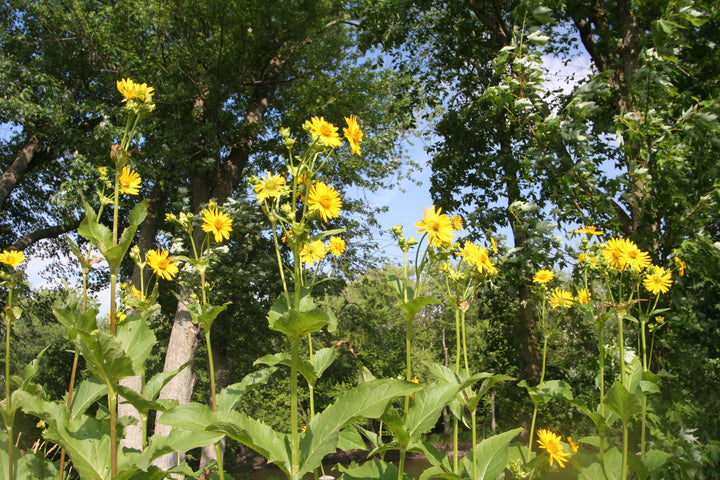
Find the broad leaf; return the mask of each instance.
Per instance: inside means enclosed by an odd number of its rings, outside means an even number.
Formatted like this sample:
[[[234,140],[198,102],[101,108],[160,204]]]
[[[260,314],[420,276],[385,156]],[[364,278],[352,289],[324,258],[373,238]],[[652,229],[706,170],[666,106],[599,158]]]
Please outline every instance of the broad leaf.
[[[312,360],[314,371],[317,378],[320,378],[326,369],[330,367],[337,357],[338,353],[337,348],[332,347],[328,347],[319,350],[314,353]]]
[[[98,247],[108,263],[111,274],[117,274],[121,263],[134,239],[136,231],[147,215],[147,208],[149,204],[149,199],[145,199],[133,208],[128,217],[128,225],[122,233],[117,245],[107,248],[102,249]]]
[[[642,408],[638,398],[634,395],[630,394],[620,382],[616,381],[607,393],[605,397],[605,406],[620,417],[623,422],[627,422],[635,415],[641,412]]]
[[[176,369],[173,370],[160,372],[154,375],[151,379],[146,382],[145,389],[145,394],[146,398],[154,400],[157,399],[163,387],[169,383],[173,378],[194,361],[195,360],[190,360]]]
[[[338,449],[343,451],[354,450],[367,450],[367,445],[358,431],[351,425],[340,431],[337,447]]]
[[[80,354],[84,357],[88,370],[109,385],[117,384],[121,379],[135,374],[132,362],[125,352],[120,342],[112,335],[108,332],[101,331],[93,334],[80,333],[76,339],[76,345]]]
[[[116,339],[119,341],[130,360],[135,374],[140,374],[144,367],[145,362],[149,356],[156,342],[156,338],[153,332],[142,319],[138,312],[135,312],[128,316],[126,320],[117,325],[116,334]]]
[[[405,312],[407,317],[414,318],[421,309],[427,305],[431,304],[435,304],[442,303],[437,298],[433,297],[418,297],[413,299],[408,302],[397,305]]]
[[[495,479],[503,472],[508,461],[508,447],[510,443],[523,429],[521,426],[517,428],[488,438],[479,443],[470,454],[463,458],[463,464],[470,476],[474,472],[473,465],[473,459],[477,467],[477,478],[482,479]]]
[[[177,429],[172,429],[168,435],[164,436],[157,434],[150,437],[147,447],[142,451],[138,457],[134,459],[134,464],[143,471],[147,471],[150,467],[153,461],[163,455],[175,452],[186,452],[193,449],[217,443],[224,436],[220,433],[204,431],[192,431]]]
[[[74,390],[71,402],[70,413],[70,418],[74,419],[83,414],[96,402],[101,398],[107,395],[108,390],[106,384],[99,379],[94,377],[90,377],[80,383],[78,387]]]
[[[281,295],[273,304],[268,315],[269,327],[273,330],[278,331],[292,338],[301,338],[310,333],[319,331],[328,323],[329,319],[326,313],[316,307],[309,293],[303,292],[300,301],[298,309],[292,308],[288,308],[285,296]],[[291,298],[293,294],[291,291]]]
[[[216,403],[218,411],[227,411],[234,410],[245,394],[250,388],[254,386],[266,384],[271,375],[278,369],[275,368],[263,368],[247,375],[239,382],[228,386],[219,393],[216,398]]]
[[[289,367],[291,366],[291,359],[289,354],[285,353],[279,353],[275,354],[269,354],[257,359],[254,363],[254,365],[260,364],[264,364],[269,366],[282,365]],[[313,368],[308,361],[303,358],[300,358],[297,367],[299,372],[306,380],[310,385],[314,385],[317,381],[317,377]]]
[[[319,466],[324,456],[335,451],[338,440],[339,431],[354,420],[361,418],[378,418],[383,414],[389,402],[396,397],[412,394],[420,388],[414,383],[391,379],[383,379],[362,383],[342,395],[338,400],[312,419],[309,423],[307,430],[300,443],[301,465],[299,475],[301,476]]]
[[[359,465],[353,461],[347,468],[341,465],[337,466],[342,474],[342,480],[364,480],[368,479],[379,480],[398,480],[398,469],[394,464],[378,459],[374,459]],[[412,480],[412,477],[404,472],[403,480]]]
[[[73,341],[78,332],[91,333],[98,330],[97,320],[98,310],[96,309],[90,310],[84,314],[70,309],[58,308],[53,307],[52,309],[54,314],[58,321],[70,331],[69,338]]]
[[[420,435],[427,432],[432,429],[435,425],[446,404],[453,400],[460,389],[460,385],[455,385],[448,383],[439,383],[425,386],[421,391],[415,394],[410,408],[405,421],[405,426],[409,434],[411,439],[419,439]]]

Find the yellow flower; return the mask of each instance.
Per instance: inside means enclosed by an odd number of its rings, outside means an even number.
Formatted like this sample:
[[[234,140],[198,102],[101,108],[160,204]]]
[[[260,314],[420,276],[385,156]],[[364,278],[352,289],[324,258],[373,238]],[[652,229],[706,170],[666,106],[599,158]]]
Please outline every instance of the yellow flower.
[[[362,140],[363,136],[363,133],[359,126],[357,122],[357,117],[354,115],[350,115],[350,117],[344,117],[348,126],[349,127],[343,129],[344,134],[350,145],[351,149],[351,154],[355,154],[360,155],[361,151],[359,144]]]
[[[135,84],[131,79],[127,78],[125,79],[116,81],[116,85],[119,92],[124,96],[126,101],[132,100],[136,97]]]
[[[422,221],[414,224],[418,229],[418,233],[422,233],[427,232],[428,236],[428,242],[433,246],[438,247],[449,244],[452,240],[452,237],[455,235],[451,219],[446,215],[441,213],[441,207],[436,212],[434,205],[424,209],[424,213]]]
[[[325,256],[326,252],[325,246],[323,245],[322,241],[318,240],[304,245],[303,246],[300,252],[300,256],[301,260],[309,265],[313,265],[315,262],[319,262]]]
[[[205,209],[202,213],[202,218],[203,222],[202,229],[204,232],[213,233],[215,242],[219,242],[229,239],[230,233],[232,230],[232,219],[225,213],[220,211],[215,207],[213,208]]]
[[[546,284],[551,281],[554,277],[554,273],[549,270],[541,269],[543,270],[538,270],[535,274],[533,278],[533,283]]]
[[[139,84],[135,83],[135,91],[136,97],[138,101],[148,103],[152,102],[152,96],[154,93],[154,88],[149,86],[145,83]]]
[[[646,289],[655,295],[667,293],[672,284],[671,276],[671,272],[667,271],[667,273],[664,268],[658,266],[654,266],[651,272],[646,275],[643,284]]]
[[[36,427],[39,428],[44,428],[46,427],[46,423],[42,420],[40,420],[36,423]]]
[[[591,299],[591,294],[587,289],[583,288],[578,291],[577,295],[577,299],[578,303],[583,304],[588,304]]]
[[[330,186],[318,181],[310,189],[307,202],[309,209],[318,211],[323,221],[327,221],[332,218],[337,218],[342,207],[342,202],[337,191]]]
[[[637,245],[630,240],[625,240],[625,247],[624,251],[625,263],[627,267],[637,272],[639,272],[650,265],[651,261],[648,252],[641,251]]]
[[[538,443],[540,447],[546,450],[550,457],[549,462],[552,466],[555,460],[560,468],[564,468],[567,458],[570,454],[564,451],[560,437],[550,431],[544,429],[538,430]]]
[[[498,252],[497,241],[492,237],[490,238],[491,242],[491,247],[490,247],[496,255]]]
[[[135,287],[136,286],[132,285],[130,287],[131,292],[134,296],[140,300],[144,300],[144,296],[142,292]]]
[[[121,323],[127,319],[127,315],[123,312],[117,312],[116,315],[116,323]]]
[[[418,376],[414,376],[413,378],[409,380],[412,383],[418,384],[420,383],[418,378],[416,377]]]
[[[621,269],[625,268],[626,260],[624,253],[625,247],[625,240],[616,238],[611,238],[603,248],[603,254],[608,264],[611,266]]]
[[[678,275],[683,277],[686,269],[686,265],[684,261],[678,257],[674,257],[674,263],[676,264],[678,271]]]
[[[21,263],[26,260],[22,251],[14,250],[4,250],[0,255],[0,262],[8,265],[13,268],[15,268]]]
[[[571,436],[568,436],[567,439],[570,446],[574,453],[577,453],[579,448],[579,446],[572,440]]]
[[[333,147],[339,147],[342,143],[336,128],[332,123],[325,121],[323,117],[312,117],[310,123],[309,128],[311,133],[318,136],[323,145]]]
[[[661,324],[665,322],[665,320],[664,316],[658,316],[654,319],[660,324]]]
[[[269,171],[266,177],[261,177],[260,182],[254,185],[254,190],[256,193],[258,202],[261,203],[270,198],[277,198],[282,194],[286,186],[286,179],[281,175],[272,175]]]
[[[476,267],[479,273],[497,274],[497,269],[490,259],[487,249],[474,244],[470,242],[466,242],[460,253],[460,255],[467,263]]]
[[[327,248],[330,253],[335,256],[339,256],[343,254],[345,250],[346,246],[345,242],[342,238],[334,236],[329,239],[329,243]]]
[[[573,303],[573,297],[572,293],[568,291],[561,288],[556,288],[550,293],[549,304],[553,307],[551,308],[556,308],[560,307],[567,308],[571,307]]]
[[[597,230],[595,226],[586,226],[580,229],[576,230],[575,229],[575,233],[591,235],[602,235],[605,233]]]
[[[119,178],[120,192],[123,194],[134,195],[138,195],[141,184],[141,178],[136,171],[123,166],[122,172]]]
[[[169,256],[169,251],[157,249],[148,251],[146,256],[146,260],[148,264],[157,276],[170,281],[178,272],[177,262],[173,257]]]
[[[454,215],[451,219],[452,226],[455,231],[462,231],[463,229],[463,223],[462,218],[458,215]]]
[[[307,427],[308,426],[304,425],[301,428],[301,433],[306,433]]]

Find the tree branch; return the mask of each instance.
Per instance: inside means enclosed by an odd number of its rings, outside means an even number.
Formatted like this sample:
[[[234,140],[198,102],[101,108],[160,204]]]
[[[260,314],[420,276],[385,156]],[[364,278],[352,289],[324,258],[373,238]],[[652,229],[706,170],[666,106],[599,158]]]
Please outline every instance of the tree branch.
[[[34,134],[23,148],[12,163],[0,178],[0,208],[17,184],[26,172],[34,156],[38,149],[39,141]]]
[[[73,231],[79,227],[81,220],[77,220],[71,223],[53,226],[38,230],[24,236],[13,244],[7,247],[7,250],[24,250],[38,241],[44,239],[53,238],[57,238],[59,235]]]

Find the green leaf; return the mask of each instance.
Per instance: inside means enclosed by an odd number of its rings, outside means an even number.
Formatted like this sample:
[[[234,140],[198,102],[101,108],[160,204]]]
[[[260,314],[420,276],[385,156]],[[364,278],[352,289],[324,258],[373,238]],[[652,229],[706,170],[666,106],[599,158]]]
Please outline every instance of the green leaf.
[[[571,387],[567,382],[560,380],[553,380],[544,382],[542,385],[535,387],[530,387],[524,379],[517,386],[527,388],[528,393],[531,397],[536,405],[544,403],[553,398],[562,398],[569,401],[573,401],[573,397]]]
[[[186,430],[197,431],[203,431],[210,425],[217,422],[217,418],[207,405],[191,402],[186,404],[178,405],[166,411],[159,416],[158,422],[167,425],[182,428]]]
[[[269,354],[257,359],[254,363],[254,365],[260,364],[264,364],[269,366],[282,365],[290,367],[291,365],[291,359],[289,354],[285,353],[279,353],[275,354]],[[317,377],[313,368],[308,361],[301,357],[297,366],[299,372],[306,380],[310,385],[314,385],[317,381]]]
[[[115,388],[116,391],[125,401],[119,399],[119,402],[132,404],[140,413],[146,415],[150,410],[154,410],[162,412],[167,410],[164,404],[158,402],[144,397],[138,392],[131,388],[121,385],[116,385]]]
[[[447,403],[454,399],[461,386],[448,383],[439,383],[425,386],[421,391],[415,394],[410,408],[409,408],[405,422],[405,426],[409,434],[411,439],[419,439],[420,435],[424,434],[434,427],[441,413]]]
[[[174,377],[191,364],[195,360],[190,360],[176,369],[173,370],[160,372],[154,375],[151,379],[146,382],[145,389],[145,394],[146,398],[153,400],[157,399],[163,387],[169,383]]]
[[[149,204],[149,199],[145,199],[133,208],[128,217],[128,225],[122,233],[117,245],[111,248],[99,249],[108,263],[111,274],[117,274],[121,263],[134,239],[136,231],[147,215],[147,208]]]
[[[359,465],[354,461],[347,467],[338,464],[338,468],[342,475],[342,480],[364,480],[368,479],[381,480],[398,480],[398,469],[394,464],[378,459],[374,459]],[[412,477],[405,472],[402,479],[406,480],[412,480]]]
[[[383,379],[362,383],[345,393],[334,403],[313,418],[309,423],[305,434],[300,442],[301,466],[299,474],[301,476],[319,466],[324,456],[335,451],[338,440],[339,431],[354,420],[361,418],[378,418],[383,414],[389,402],[396,397],[411,394],[418,390],[419,386],[413,383],[392,379]]]
[[[344,451],[355,450],[367,450],[367,445],[358,431],[351,425],[340,431],[338,440],[337,449]]]
[[[153,332],[142,319],[138,312],[133,312],[126,320],[118,324],[116,328],[116,339],[119,341],[130,360],[135,374],[139,374],[143,371],[145,362],[149,356],[156,342],[156,338]]]
[[[108,385],[115,385],[121,379],[135,374],[131,360],[125,352],[121,344],[114,336],[107,332],[102,331],[92,335],[80,332],[76,340],[76,345],[80,354],[82,355],[86,362],[88,370],[102,380]]]
[[[442,303],[437,298],[433,297],[418,297],[413,299],[408,302],[397,305],[406,313],[406,316],[410,318],[414,318],[419,311],[425,306],[431,304],[437,304]]]
[[[521,426],[517,428],[488,438],[478,444],[470,454],[463,458],[462,462],[469,476],[473,473],[473,458],[476,458],[476,462],[478,469],[478,478],[483,479],[495,479],[503,472],[508,461],[508,447],[510,443],[523,429]]]
[[[288,436],[274,431],[271,427],[242,413],[234,411],[217,412],[218,422],[208,426],[206,430],[222,433],[251,448],[266,458],[269,463],[274,463],[289,476],[291,452]]]
[[[103,254],[112,247],[112,231],[105,225],[98,223],[97,215],[91,206],[85,201],[83,201],[84,208],[86,213],[85,217],[78,228],[78,234],[86,238]]]
[[[607,393],[605,397],[605,406],[620,417],[623,422],[627,422],[635,415],[636,415],[642,411],[641,405],[638,399],[635,395],[630,394],[620,382],[616,381]]]
[[[215,305],[202,305],[196,302],[193,302],[187,306],[188,311],[190,314],[194,324],[198,324],[207,332],[209,332],[217,316],[227,308],[230,303],[229,301],[224,304],[219,306]]]
[[[186,452],[193,449],[217,443],[224,436],[220,433],[204,431],[192,431],[177,429],[172,429],[167,436],[156,434],[150,437],[147,446],[135,460],[134,458],[134,464],[143,471],[148,471],[153,461],[163,455],[175,452]]]
[[[281,295],[274,303],[268,315],[269,327],[273,330],[281,332],[291,338],[301,338],[309,333],[320,331],[328,322],[328,317],[326,313],[316,307],[309,293],[303,292],[300,301],[299,309],[292,308],[288,308],[285,296]]]
[[[78,332],[91,333],[98,330],[97,317],[98,313],[97,309],[90,310],[84,314],[68,309],[57,308],[53,307],[52,309],[54,314],[58,321],[70,331],[70,340],[74,339]]]
[[[222,411],[227,411],[234,410],[237,405],[249,389],[254,386],[266,384],[271,375],[278,369],[274,368],[263,368],[247,375],[239,382],[228,386],[221,391],[217,396],[216,400],[217,410]]]
[[[317,378],[320,378],[327,368],[330,367],[337,357],[338,353],[337,348],[333,347],[326,347],[315,352],[312,359],[314,371]]]
[[[75,390],[72,397],[70,411],[70,418],[73,420],[84,413],[97,401],[101,398],[107,395],[108,390],[106,384],[96,377],[91,377],[81,382]]]

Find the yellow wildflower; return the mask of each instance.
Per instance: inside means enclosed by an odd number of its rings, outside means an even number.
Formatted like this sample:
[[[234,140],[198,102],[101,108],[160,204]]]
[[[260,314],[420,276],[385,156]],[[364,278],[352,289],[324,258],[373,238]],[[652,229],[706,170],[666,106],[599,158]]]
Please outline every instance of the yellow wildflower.
[[[552,308],[556,308],[560,307],[567,308],[571,307],[573,303],[573,297],[572,293],[568,291],[561,288],[556,288],[550,293],[550,297],[548,301]]]
[[[119,178],[120,191],[122,194],[133,195],[138,195],[141,184],[141,178],[136,171],[132,170],[127,167],[123,167],[122,172]]]
[[[330,253],[335,256],[339,256],[343,254],[345,250],[346,246],[345,241],[339,237],[334,236],[329,239],[329,243],[327,248]]]
[[[422,233],[427,232],[428,236],[428,242],[433,246],[438,247],[449,244],[452,241],[452,237],[455,235],[451,219],[445,214],[441,213],[441,207],[436,212],[434,205],[424,209],[424,214],[421,221],[414,224],[418,229],[418,233]]]
[[[540,447],[547,451],[549,455],[549,462],[551,466],[555,460],[560,468],[564,468],[569,453],[565,452],[559,436],[545,429],[538,430],[538,443]]]
[[[596,227],[594,226],[586,226],[580,229],[576,230],[575,229],[575,233],[581,234],[592,235],[602,235],[605,233],[601,231],[598,231]]]
[[[678,257],[674,257],[674,262],[677,268],[679,277],[680,276],[684,276],[685,271],[686,269],[686,265],[684,261]]]
[[[116,85],[119,92],[124,96],[126,101],[132,100],[136,97],[135,84],[131,79],[127,78],[125,79],[116,81]]]
[[[572,440],[571,436],[568,436],[567,439],[570,446],[574,453],[577,453],[579,448],[579,446]]]
[[[323,117],[312,117],[309,126],[310,131],[312,134],[317,135],[321,143],[326,146],[333,147],[339,147],[342,143],[336,128],[332,123],[327,122]]]
[[[309,265],[313,265],[315,262],[319,262],[324,257],[326,253],[326,249],[322,242],[323,241],[318,240],[304,245],[303,246],[300,252],[300,256],[301,260]]]
[[[546,284],[554,278],[554,274],[551,270],[541,269],[536,272],[533,278],[533,283]]]
[[[490,238],[491,242],[491,247],[490,247],[495,254],[499,253],[498,252],[497,241],[492,237]]]
[[[146,255],[146,261],[157,276],[170,281],[179,271],[177,264],[178,263],[173,257],[169,256],[169,252],[165,250],[157,249],[148,251]]]
[[[4,250],[0,255],[0,262],[8,265],[13,268],[15,268],[21,263],[26,260],[25,259],[23,252],[18,250]]]
[[[590,302],[591,298],[591,294],[587,289],[583,288],[578,291],[577,295],[577,299],[578,303],[583,304],[587,304]]]
[[[329,186],[322,182],[318,181],[310,188],[307,203],[310,210],[318,211],[323,221],[327,221],[332,218],[337,218],[342,207],[342,202],[338,193],[332,186]]]
[[[658,266],[654,266],[651,272],[646,275],[643,284],[646,289],[655,295],[667,293],[672,284],[671,275],[670,271],[666,272],[664,268]]]
[[[268,199],[279,197],[285,189],[286,185],[286,179],[281,175],[272,175],[268,170],[267,177],[261,177],[259,182],[253,187],[257,195],[258,202],[261,203]]]
[[[463,229],[463,223],[462,218],[458,215],[454,215],[451,219],[452,226],[455,231],[462,231]]]
[[[362,140],[363,136],[363,133],[359,126],[357,122],[357,117],[354,115],[350,115],[350,117],[344,117],[348,126],[349,127],[343,129],[344,134],[350,145],[351,149],[351,154],[355,154],[360,155],[361,151],[359,144]]]
[[[220,211],[215,207],[213,208],[205,209],[202,213],[202,219],[203,221],[202,230],[207,233],[213,233],[214,239],[217,243],[228,239],[232,230],[232,219],[225,213]]]

